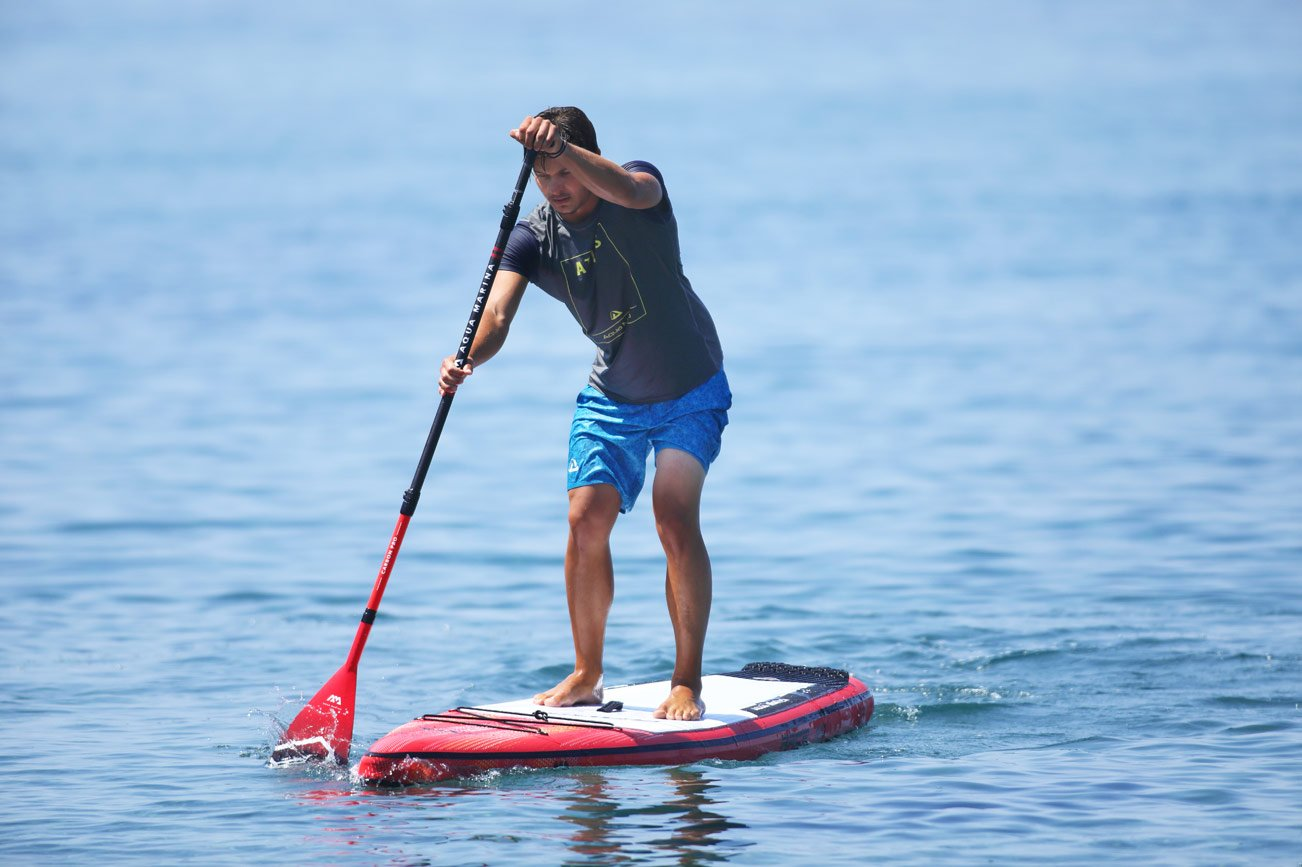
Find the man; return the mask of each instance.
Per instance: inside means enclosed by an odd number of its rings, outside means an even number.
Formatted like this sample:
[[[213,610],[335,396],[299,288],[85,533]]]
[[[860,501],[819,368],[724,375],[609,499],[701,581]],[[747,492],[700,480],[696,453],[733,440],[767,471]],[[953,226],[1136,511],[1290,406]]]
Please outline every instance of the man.
[[[509,136],[539,154],[533,174],[545,201],[514,228],[465,368],[456,368],[453,355],[443,361],[439,390],[449,393],[501,348],[529,281],[564,303],[598,349],[588,386],[580,393],[571,431],[568,462],[569,528],[564,574],[576,657],[573,673],[533,700],[549,707],[602,702],[604,628],[613,597],[613,569],[609,541],[617,515],[632,508],[643,485],[647,455],[656,451],[652,503],[658,533],[667,557],[666,596],[675,638],[676,660],[669,694],[655,716],[683,720],[700,719],[702,655],[712,596],[711,566],[699,524],[700,498],[709,465],[717,456],[731,398],[714,323],[682,271],[676,220],[658,169],[640,160],[620,166],[601,156],[592,124],[580,109],[562,106],[525,118]]]

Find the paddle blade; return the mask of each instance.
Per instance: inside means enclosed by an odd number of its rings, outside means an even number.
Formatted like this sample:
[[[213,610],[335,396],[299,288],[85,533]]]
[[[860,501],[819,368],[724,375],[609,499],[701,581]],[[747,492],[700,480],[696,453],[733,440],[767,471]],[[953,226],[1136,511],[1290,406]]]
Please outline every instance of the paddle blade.
[[[272,753],[272,763],[312,760],[332,760],[342,764],[347,762],[351,743],[357,676],[347,665],[337,672],[299,712]]]

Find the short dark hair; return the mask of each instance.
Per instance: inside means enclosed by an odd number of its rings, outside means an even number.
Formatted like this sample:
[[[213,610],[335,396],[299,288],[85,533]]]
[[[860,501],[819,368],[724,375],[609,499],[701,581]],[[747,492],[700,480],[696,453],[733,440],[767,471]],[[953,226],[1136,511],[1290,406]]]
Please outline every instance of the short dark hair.
[[[562,130],[569,142],[599,155],[600,153],[595,130],[590,120],[582,110],[573,106],[548,107],[536,115],[550,121]]]

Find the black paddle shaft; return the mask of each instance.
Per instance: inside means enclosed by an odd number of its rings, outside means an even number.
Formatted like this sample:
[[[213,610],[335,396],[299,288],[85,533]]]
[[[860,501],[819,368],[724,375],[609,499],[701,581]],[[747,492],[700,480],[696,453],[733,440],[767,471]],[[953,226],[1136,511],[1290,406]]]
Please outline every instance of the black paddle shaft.
[[[525,149],[522,166],[509,202],[504,207],[499,232],[461,339],[454,361],[459,369],[466,364],[477,331],[510,234],[517,221],[521,203],[537,154],[535,150]],[[456,392],[449,392],[442,396],[410,487],[404,493],[400,513],[409,517],[414,514],[430,466]]]

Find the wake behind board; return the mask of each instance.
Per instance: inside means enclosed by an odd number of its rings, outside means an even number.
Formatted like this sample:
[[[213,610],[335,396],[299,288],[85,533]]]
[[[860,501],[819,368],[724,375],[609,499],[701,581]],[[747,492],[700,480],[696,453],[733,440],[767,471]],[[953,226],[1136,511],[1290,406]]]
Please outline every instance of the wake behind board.
[[[655,720],[653,712],[669,693],[669,681],[607,688],[604,705],[545,709],[526,699],[423,715],[391,732],[373,744],[359,764],[358,773],[365,782],[393,785],[424,783],[512,767],[547,768],[656,764],[684,764],[707,759],[750,760],[769,752],[829,739],[867,723],[875,705],[866,685],[844,671],[773,663],[750,663],[738,671],[703,678],[704,719],[693,721]]]

